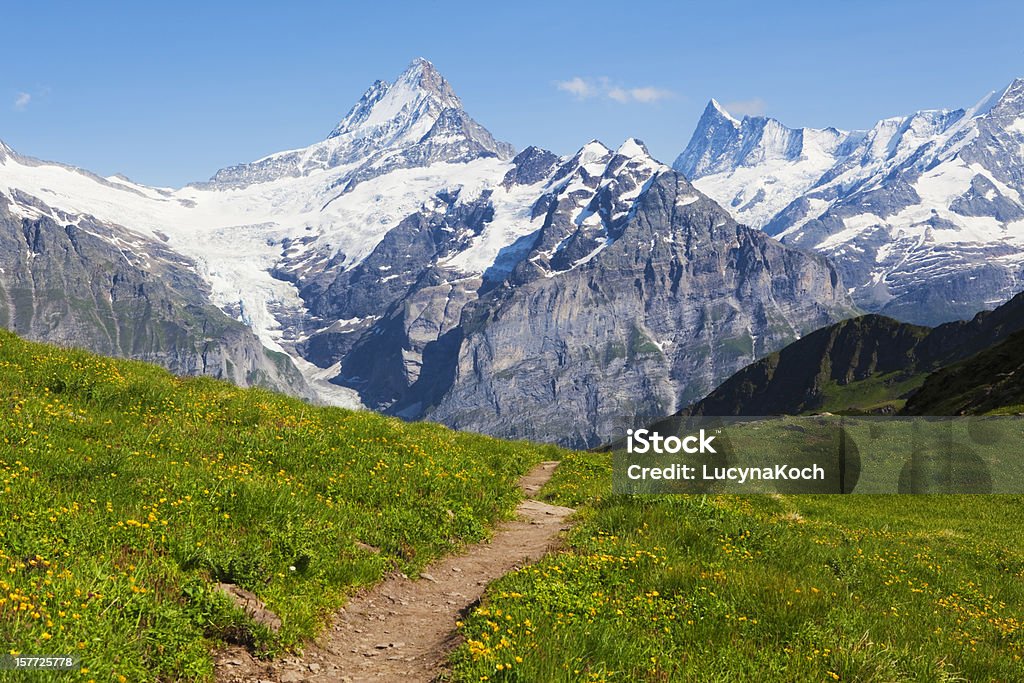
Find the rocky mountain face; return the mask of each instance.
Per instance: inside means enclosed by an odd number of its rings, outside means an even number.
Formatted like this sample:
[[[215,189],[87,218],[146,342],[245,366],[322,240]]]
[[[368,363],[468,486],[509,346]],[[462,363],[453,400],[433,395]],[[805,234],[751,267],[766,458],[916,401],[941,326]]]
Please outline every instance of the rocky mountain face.
[[[427,418],[461,429],[582,446],[594,445],[624,429],[622,421],[666,415],[748,361],[853,310],[835,270],[823,259],[782,246],[760,232],[741,227],[677,173],[652,159],[642,144],[632,140],[613,151],[594,141],[565,160],[533,148],[518,155],[500,185],[472,197],[443,193],[397,225],[361,264],[340,274],[327,286],[303,291],[314,312],[348,321],[312,337],[307,352],[319,365],[341,364],[337,381],[355,388],[367,405],[409,418]],[[508,195],[524,194],[520,227],[484,260],[477,254],[506,220]]]
[[[288,355],[322,401],[368,407],[411,419],[432,419],[463,429],[586,447],[607,439],[630,424],[671,413],[749,362],[854,311],[837,270],[823,259],[741,226],[678,173],[653,159],[640,141],[629,140],[614,151],[595,140],[567,158],[531,147],[515,155],[469,116],[445,79],[426,60],[416,60],[393,84],[375,83],[324,141],[220,171],[210,181],[176,190],[153,189],[120,177],[101,178],[83,171],[8,153],[0,162],[0,195],[21,208],[29,195],[52,220],[55,240],[73,224],[98,237],[94,251],[77,259],[85,274],[50,267],[23,296],[36,300],[53,291],[67,335],[105,352],[142,357],[187,347],[184,340],[171,347],[155,332],[102,336],[110,284],[96,271],[123,251],[128,289],[150,297],[127,305],[137,319],[150,302],[155,327],[180,326],[183,339],[196,330],[183,311],[199,308],[237,320],[230,329],[251,329],[265,348]],[[90,280],[96,289],[79,304],[62,292],[80,292]],[[182,372],[199,369],[169,357],[160,361]],[[71,309],[83,320],[96,320],[96,333],[86,332]],[[55,329],[38,327],[30,334],[57,336]],[[26,319],[21,306],[10,324]]]
[[[994,310],[980,312],[969,321],[957,321],[930,328],[904,323],[874,314],[846,320],[821,329],[742,369],[701,400],[681,412],[690,415],[766,415],[797,414],[822,410],[914,414],[961,414],[948,407],[958,401],[965,406],[995,405],[983,387],[1002,383],[1004,395],[1019,390],[1020,381],[1013,373],[1014,364],[1005,360],[1009,349],[1017,349],[1024,326],[1024,293]],[[964,391],[948,393],[949,404],[940,393],[957,385]],[[970,377],[966,368],[973,368],[977,373]],[[1016,345],[1002,346],[1017,338]]]
[[[734,118],[712,101],[686,149],[673,166],[693,181],[695,186],[729,209],[738,220],[759,227],[786,243],[824,253],[837,264],[859,307],[911,322],[930,325],[971,316],[978,309],[994,307],[1024,287],[1024,79],[1019,79],[969,109],[918,112],[910,116],[881,120],[871,130],[847,132],[834,129],[789,129],[773,119],[761,117]]]
[[[617,236],[607,238],[597,254],[579,249],[583,264],[552,275],[537,270],[546,252],[527,258],[514,274],[514,287],[493,292],[470,308],[467,337],[460,350],[451,389],[429,416],[447,423],[533,439],[554,428],[567,444],[591,446],[623,431],[623,419],[664,415],[713,386],[721,375],[849,310],[847,298],[832,267],[732,222],[718,206],[700,195],[679,175],[666,172],[653,178]],[[517,420],[516,415],[540,410],[540,422]],[[559,243],[571,248],[581,232],[574,231]]]
[[[0,195],[0,325],[26,338],[83,347],[108,355],[127,357],[157,363],[179,374],[213,376],[244,386],[263,386],[315,399],[315,395],[287,355],[267,350],[248,328],[209,303],[208,287],[195,271],[195,265],[161,243],[82,215],[73,216],[49,207],[32,196],[15,191],[10,198]]]

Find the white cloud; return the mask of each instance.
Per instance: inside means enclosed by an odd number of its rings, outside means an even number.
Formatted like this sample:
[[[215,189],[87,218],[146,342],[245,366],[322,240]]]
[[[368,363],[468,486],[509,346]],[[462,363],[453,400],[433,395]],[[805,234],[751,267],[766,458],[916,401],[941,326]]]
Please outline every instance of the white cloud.
[[[21,92],[17,94],[14,100],[13,106],[16,111],[24,111],[30,103],[32,99],[32,94]]]
[[[588,99],[598,97],[607,98],[620,103],[638,102],[646,104],[653,103],[674,96],[671,91],[651,86],[633,87],[627,87],[612,83],[607,77],[590,79],[577,76],[565,81],[559,81],[554,84],[560,90],[568,93],[578,99]]]
[[[629,91],[633,99],[638,102],[645,103],[652,103],[672,96],[672,93],[668,90],[658,88],[650,86],[634,88]]]
[[[597,93],[595,88],[591,83],[580,77],[575,77],[567,81],[562,81],[556,82],[556,87],[561,90],[581,99],[585,99],[593,96]]]
[[[759,116],[765,113],[766,104],[761,98],[755,97],[754,98],[724,103],[723,108],[731,114],[741,116]]]
[[[621,103],[625,103],[629,101],[630,95],[628,91],[620,87],[613,87],[606,90],[604,94],[611,99]]]

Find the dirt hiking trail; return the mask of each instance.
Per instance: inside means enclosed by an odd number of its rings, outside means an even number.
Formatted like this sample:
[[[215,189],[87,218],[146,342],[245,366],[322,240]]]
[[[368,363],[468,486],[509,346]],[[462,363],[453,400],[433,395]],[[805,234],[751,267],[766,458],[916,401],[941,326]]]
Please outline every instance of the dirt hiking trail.
[[[567,529],[567,519],[573,509],[550,505],[531,499],[553,474],[558,462],[543,462],[518,482],[527,497],[517,508],[518,519],[497,526],[490,541],[469,546],[462,554],[442,558],[429,565],[417,581],[394,575],[373,587],[352,596],[346,607],[336,615],[333,626],[307,647],[302,657],[286,657],[269,663],[256,660],[244,648],[231,646],[216,656],[216,679],[222,683],[253,682],[295,683],[301,681],[400,682],[431,682],[444,670],[448,653],[460,643],[455,624],[481,597],[488,583],[519,567],[539,559],[553,547],[560,531]]]

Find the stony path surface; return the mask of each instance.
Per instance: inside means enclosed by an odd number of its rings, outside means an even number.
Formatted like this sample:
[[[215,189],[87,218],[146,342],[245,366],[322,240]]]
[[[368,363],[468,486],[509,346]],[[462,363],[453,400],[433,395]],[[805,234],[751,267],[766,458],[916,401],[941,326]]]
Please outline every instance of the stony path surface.
[[[443,670],[448,653],[459,643],[455,623],[479,601],[487,584],[514,569],[537,560],[554,546],[559,532],[565,529],[572,509],[549,505],[530,498],[545,484],[557,466],[556,462],[543,462],[520,481],[520,486],[528,497],[519,505],[517,520],[499,525],[490,541],[471,546],[462,554],[443,558],[430,565],[417,581],[400,576],[388,578],[373,588],[354,596],[337,616],[334,624],[317,642],[309,645],[301,657],[286,658],[273,662],[259,662],[241,648],[229,648],[216,657],[217,680],[225,683],[246,682],[351,681],[399,681],[406,683],[433,681]]]

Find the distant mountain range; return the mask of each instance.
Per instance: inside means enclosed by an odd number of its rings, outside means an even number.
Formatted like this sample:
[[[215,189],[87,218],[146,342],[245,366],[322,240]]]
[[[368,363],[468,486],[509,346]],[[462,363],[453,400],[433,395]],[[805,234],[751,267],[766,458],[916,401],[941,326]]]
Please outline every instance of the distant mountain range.
[[[639,141],[629,140],[614,151],[595,140],[567,158],[533,147],[516,154],[468,116],[447,81],[426,60],[418,59],[393,83],[375,82],[324,141],[220,171],[209,181],[174,190],[146,187],[121,177],[102,178],[74,168],[27,158],[5,148],[0,166],[3,226],[11,256],[0,276],[11,326],[32,338],[51,339],[55,332],[34,312],[50,300],[75,300],[44,319],[75,322],[59,339],[111,353],[162,360],[177,371],[203,372],[295,391],[293,363],[321,400],[439,421],[465,430],[590,446],[618,430],[625,416],[649,417],[673,412],[752,360],[855,310],[835,269],[823,258],[780,244],[760,231],[741,226],[678,173],[653,159]],[[120,261],[132,274],[131,317],[142,324],[195,328],[179,313],[183,300],[202,307],[224,325],[235,319],[250,328],[267,350],[246,347],[218,365],[193,361],[205,347],[231,348],[207,324],[196,338],[148,331],[114,344],[107,319],[128,295],[115,287],[107,265]],[[27,235],[38,226],[67,235],[85,233],[96,246],[96,256],[67,247],[37,251]],[[70,253],[87,262],[88,276],[63,277]],[[267,358],[284,360],[278,377],[269,372]],[[254,364],[245,377],[229,369]]]
[[[208,374],[313,398],[503,436],[590,447],[620,433],[624,423],[673,414],[752,362],[866,308],[912,320],[950,319],[1009,299],[1017,284],[1016,210],[1022,189],[1018,136],[1019,83],[970,112],[925,113],[872,133],[790,130],[768,119],[734,120],[713,102],[675,170],[652,158],[642,143],[631,138],[614,150],[594,140],[566,157],[533,147],[517,152],[470,117],[450,85],[427,60],[417,59],[393,83],[375,82],[323,141],[218,171],[210,180],[173,191],[31,158],[0,145],[0,323],[32,338],[85,346],[104,353],[154,360],[182,374]],[[957,194],[941,202],[926,191],[937,172]],[[926,230],[913,221],[922,210],[930,224]]]
[[[789,128],[772,118],[759,117],[734,118],[714,100],[708,105],[688,145],[673,165],[699,189],[728,209],[738,221],[760,228],[788,244],[817,251],[834,260],[859,307],[907,321],[929,325],[969,317],[978,310],[999,305],[1024,287],[1024,79],[1019,79],[968,109],[927,111],[882,120],[869,130],[848,132],[835,129]]]

